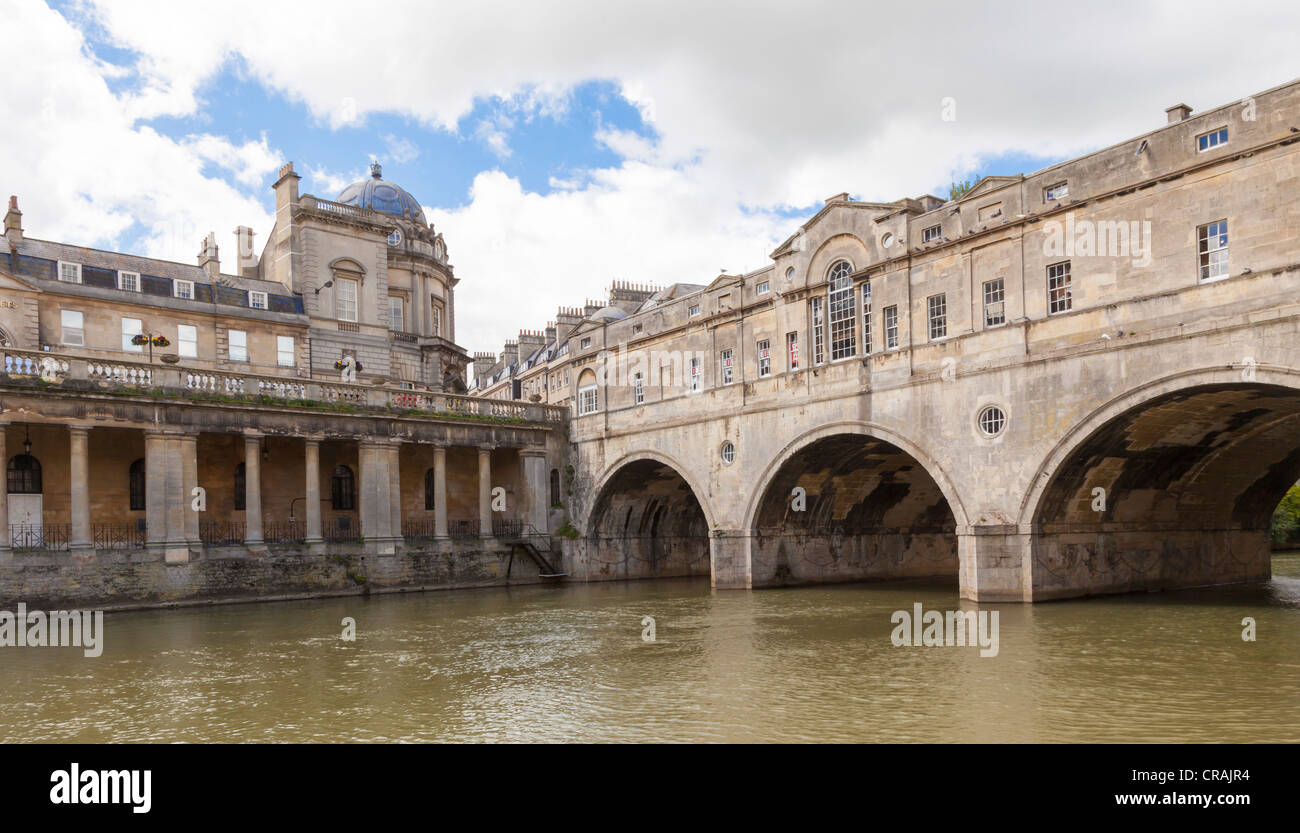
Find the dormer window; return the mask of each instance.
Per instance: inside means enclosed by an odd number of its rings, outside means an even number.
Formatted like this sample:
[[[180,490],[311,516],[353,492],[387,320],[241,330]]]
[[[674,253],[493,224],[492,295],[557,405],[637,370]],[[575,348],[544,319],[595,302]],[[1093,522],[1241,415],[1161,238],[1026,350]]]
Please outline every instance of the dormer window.
[[[184,299],[194,299],[194,282],[185,280],[175,280],[173,283],[174,297]]]
[[[119,271],[117,274],[117,288],[121,290],[137,292],[140,290],[140,278],[139,273]]]
[[[261,309],[268,309],[268,300],[266,292],[250,291],[249,296],[249,304],[250,308]]]
[[[1203,152],[1227,143],[1228,139],[1228,128],[1225,126],[1209,132],[1201,134],[1197,137],[1197,146],[1198,152]]]
[[[59,281],[78,284],[82,283],[82,264],[76,263],[59,261],[57,275]]]

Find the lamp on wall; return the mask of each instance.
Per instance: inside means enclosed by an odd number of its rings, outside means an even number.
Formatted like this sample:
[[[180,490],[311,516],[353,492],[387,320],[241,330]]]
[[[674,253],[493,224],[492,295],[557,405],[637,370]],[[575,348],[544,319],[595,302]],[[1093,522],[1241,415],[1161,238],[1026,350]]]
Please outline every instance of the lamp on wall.
[[[314,293],[318,295],[321,290],[327,288],[331,288],[333,284],[333,279],[327,281],[319,287],[314,290]]]
[[[30,428],[29,424],[24,423],[25,431],[25,438],[23,443],[24,453],[25,455],[30,456],[32,444],[30,440],[29,428]]]

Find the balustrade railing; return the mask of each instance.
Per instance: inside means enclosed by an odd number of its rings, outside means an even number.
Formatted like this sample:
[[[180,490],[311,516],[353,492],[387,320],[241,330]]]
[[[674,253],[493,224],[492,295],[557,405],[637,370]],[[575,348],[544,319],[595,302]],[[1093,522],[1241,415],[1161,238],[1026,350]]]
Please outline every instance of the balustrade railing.
[[[266,396],[289,401],[319,402],[377,408],[389,408],[476,418],[486,417],[534,422],[561,422],[567,418],[568,408],[537,403],[493,400],[454,394],[288,376],[249,374],[219,370],[180,368],[40,351],[0,348],[0,371],[12,377],[31,377],[53,382],[82,379],[98,382],[101,387],[119,385],[125,388],[146,388],[189,391],[194,394],[240,397]]]

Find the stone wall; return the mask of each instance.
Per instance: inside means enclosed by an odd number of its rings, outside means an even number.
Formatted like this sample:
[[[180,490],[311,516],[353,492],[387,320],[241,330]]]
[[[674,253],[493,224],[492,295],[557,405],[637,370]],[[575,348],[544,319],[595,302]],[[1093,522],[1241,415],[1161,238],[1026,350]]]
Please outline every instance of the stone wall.
[[[360,545],[329,545],[328,552],[299,545],[272,545],[265,555],[252,555],[242,547],[209,548],[203,556],[184,564],[165,564],[161,553],[149,550],[101,550],[87,563],[78,563],[66,552],[14,552],[0,567],[0,601],[47,607],[146,607],[188,602],[252,600],[287,596],[302,597],[408,589],[445,589],[539,583],[539,568],[526,556],[490,542],[457,542],[410,547],[392,556],[365,555]]]

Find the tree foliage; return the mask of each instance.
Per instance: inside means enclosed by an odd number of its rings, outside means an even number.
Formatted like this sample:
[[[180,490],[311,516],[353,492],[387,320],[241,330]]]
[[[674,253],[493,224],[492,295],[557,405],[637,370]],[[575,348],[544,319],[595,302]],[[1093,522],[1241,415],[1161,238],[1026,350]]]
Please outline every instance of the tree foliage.
[[[1275,510],[1272,517],[1271,534],[1272,543],[1276,547],[1300,544],[1297,538],[1300,531],[1300,482],[1290,488]]]

